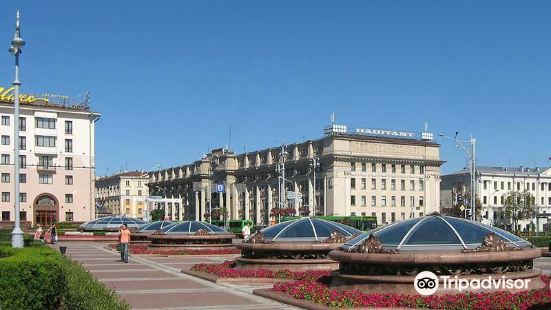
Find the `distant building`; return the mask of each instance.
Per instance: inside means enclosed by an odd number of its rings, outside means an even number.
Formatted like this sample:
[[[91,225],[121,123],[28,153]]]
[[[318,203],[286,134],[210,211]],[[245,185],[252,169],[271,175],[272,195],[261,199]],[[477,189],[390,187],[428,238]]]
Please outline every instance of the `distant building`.
[[[95,181],[96,195],[96,203],[99,209],[108,209],[112,214],[119,215],[125,215],[130,217],[143,218],[146,208],[149,191],[147,185],[149,178],[146,173],[139,171],[132,171],[117,174],[110,176],[99,178]]]
[[[322,138],[287,145],[285,158],[286,192],[291,195],[284,200],[285,204],[280,204],[279,173],[278,165],[282,160],[281,147],[275,146],[271,148],[240,154],[224,149],[216,149],[193,163],[149,173],[151,195],[167,199],[163,203],[167,216],[175,220],[186,219],[204,220],[211,210],[227,210],[229,219],[252,219],[255,224],[267,224],[271,211],[282,206],[294,208],[299,215],[376,216],[379,223],[389,223],[427,214],[439,210],[440,194],[439,186],[441,161],[439,155],[439,145],[433,142],[430,133],[417,134],[392,130],[382,130],[362,128],[349,128],[343,125],[332,125],[326,129],[326,135]],[[314,167],[314,162],[318,162],[320,166]]]
[[[68,221],[84,222],[94,218],[95,143],[95,123],[100,117],[99,113],[90,111],[86,99],[83,103],[72,105],[67,103],[68,98],[64,97],[65,103],[55,103],[52,98],[39,98],[25,94],[20,94],[20,104],[19,146],[20,152],[20,194],[21,220],[44,225],[49,225],[55,222]],[[0,202],[1,220],[5,222],[15,221],[14,209],[15,200],[14,193],[14,148],[16,144],[14,140],[14,127],[13,88],[0,87],[0,138],[0,167],[1,181],[0,186],[1,198]]]
[[[535,197],[535,205],[540,218],[519,222],[518,230],[525,230],[530,223],[538,224],[540,230],[547,229],[547,214],[551,215],[551,167],[530,168],[524,167],[499,167],[477,166],[476,191],[482,207],[481,214],[483,223],[492,225],[501,226],[497,211],[501,209],[507,196],[514,191],[520,192],[526,190]],[[458,194],[462,194],[470,192],[470,180],[468,168],[442,176],[441,191],[441,206],[443,209],[450,208],[457,200]]]

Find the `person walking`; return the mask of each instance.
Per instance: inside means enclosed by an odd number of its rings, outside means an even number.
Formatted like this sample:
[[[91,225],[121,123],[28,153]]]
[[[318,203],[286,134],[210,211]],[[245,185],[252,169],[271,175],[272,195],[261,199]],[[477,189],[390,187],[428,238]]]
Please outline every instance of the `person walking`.
[[[128,263],[128,245],[129,247],[131,233],[127,226],[127,224],[123,224],[123,226],[120,231],[119,235],[120,249],[121,257],[121,261]]]
[[[57,236],[56,227],[54,223],[51,228],[51,242],[52,246],[57,240]]]
[[[34,235],[34,240],[40,240],[42,239],[42,235],[43,231],[42,226],[39,224],[37,224],[37,228]]]
[[[248,238],[249,237],[251,232],[250,228],[249,223],[246,223],[244,227],[242,229],[243,238],[244,240]]]

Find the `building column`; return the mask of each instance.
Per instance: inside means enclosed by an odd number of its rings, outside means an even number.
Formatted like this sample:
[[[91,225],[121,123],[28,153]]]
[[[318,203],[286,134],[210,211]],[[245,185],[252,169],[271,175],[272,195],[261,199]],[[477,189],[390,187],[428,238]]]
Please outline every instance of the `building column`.
[[[239,198],[236,185],[237,184],[233,183],[231,185],[231,190],[230,209],[230,219],[235,220],[239,219],[238,218]]]
[[[257,225],[260,224],[261,214],[260,216],[261,203],[260,194],[260,190],[259,186],[255,186],[255,220]]]
[[[202,218],[201,213],[200,215],[201,210],[201,206],[204,206],[205,195],[204,194],[204,190],[201,190],[201,196],[199,201],[199,196],[198,191],[195,191],[195,220],[198,221]]]
[[[273,207],[272,200],[272,187],[269,183],[267,186],[267,209],[266,211],[267,225],[270,225],[270,211],[271,211]]]
[[[315,193],[312,181],[314,179],[308,178],[308,200],[307,205],[308,203],[308,210],[311,212],[307,215],[315,215],[316,212],[315,207]]]
[[[249,214],[250,210],[249,201],[250,203],[249,191],[248,187],[245,184],[244,200],[244,220],[249,220],[250,218]]]

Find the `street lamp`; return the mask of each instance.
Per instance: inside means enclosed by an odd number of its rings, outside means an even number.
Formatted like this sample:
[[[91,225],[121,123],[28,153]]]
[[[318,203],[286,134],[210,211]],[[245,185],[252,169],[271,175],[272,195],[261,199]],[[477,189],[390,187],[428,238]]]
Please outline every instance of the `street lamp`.
[[[471,212],[471,220],[476,220],[476,139],[471,137],[468,141],[462,141],[458,140],[458,136],[459,132],[456,132],[454,138],[450,137],[443,134],[439,134],[439,136],[450,139],[454,140],[456,144],[456,147],[461,148],[466,154],[469,160],[470,187],[471,197],[470,196]],[[466,146],[468,143],[469,147]]]
[[[22,48],[25,44],[24,40],[20,37],[20,16],[19,11],[17,11],[16,18],[16,28],[13,40],[11,41],[12,45],[9,49],[9,52],[15,56],[15,78],[13,82],[14,90],[14,158],[14,170],[15,178],[14,176],[15,198],[15,221],[14,229],[12,232],[12,247],[17,248],[22,248],[24,244],[23,239],[23,232],[20,227],[20,199],[19,194],[20,190],[19,177],[19,168],[20,164],[19,159],[19,87],[21,83],[19,80],[19,56],[22,52]]]

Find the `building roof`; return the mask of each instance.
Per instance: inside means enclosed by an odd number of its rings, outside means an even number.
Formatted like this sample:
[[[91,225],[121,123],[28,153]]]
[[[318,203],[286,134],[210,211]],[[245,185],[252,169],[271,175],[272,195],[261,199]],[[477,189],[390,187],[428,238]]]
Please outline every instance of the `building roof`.
[[[482,174],[491,174],[512,175],[521,176],[523,175],[528,176],[528,175],[532,176],[541,174],[547,170],[551,169],[551,167],[525,167],[521,166],[517,167],[511,167],[489,166],[476,166],[477,173]],[[469,174],[469,169],[465,168],[448,174],[442,175],[442,177],[456,175]]]
[[[145,179],[149,178],[147,174],[147,173],[140,171],[126,171],[128,172],[123,172],[109,176],[102,177],[96,180],[96,182],[99,182],[107,180],[116,178],[131,177],[142,177]]]

